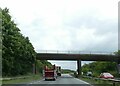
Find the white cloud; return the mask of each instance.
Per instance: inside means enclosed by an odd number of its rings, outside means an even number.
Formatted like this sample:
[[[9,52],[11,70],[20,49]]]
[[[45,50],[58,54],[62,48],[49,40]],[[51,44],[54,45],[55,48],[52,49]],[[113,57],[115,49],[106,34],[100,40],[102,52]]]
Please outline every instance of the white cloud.
[[[0,0],[0,5],[2,8],[7,7],[10,9],[10,13],[17,24],[21,31],[24,35],[29,37],[29,38],[36,50],[68,50],[93,51],[107,51],[112,52],[116,50],[117,50],[118,40],[117,32],[118,6],[118,1],[120,0],[2,0],[1,2]],[[73,66],[72,69],[73,69],[77,67]],[[64,66],[65,69],[68,66]],[[69,66],[69,61],[66,65],[68,64]],[[75,64],[74,61],[73,64]]]

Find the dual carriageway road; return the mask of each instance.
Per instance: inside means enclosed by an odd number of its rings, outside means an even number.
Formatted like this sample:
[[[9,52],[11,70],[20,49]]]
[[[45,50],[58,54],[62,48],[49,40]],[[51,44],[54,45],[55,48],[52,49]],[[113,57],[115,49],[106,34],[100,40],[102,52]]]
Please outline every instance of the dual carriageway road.
[[[43,79],[38,81],[34,81],[30,83],[27,84],[27,86],[31,85],[29,86],[33,85],[44,86],[93,86],[88,83],[82,80],[75,78],[68,74],[62,74],[62,76],[57,78],[55,81],[46,81]]]

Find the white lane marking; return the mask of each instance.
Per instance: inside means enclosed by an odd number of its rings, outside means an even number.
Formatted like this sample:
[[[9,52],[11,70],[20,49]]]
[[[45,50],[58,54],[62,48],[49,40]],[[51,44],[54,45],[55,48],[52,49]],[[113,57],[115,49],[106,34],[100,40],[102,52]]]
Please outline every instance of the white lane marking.
[[[80,79],[79,78],[80,81],[86,84],[90,84],[89,83],[84,81]]]

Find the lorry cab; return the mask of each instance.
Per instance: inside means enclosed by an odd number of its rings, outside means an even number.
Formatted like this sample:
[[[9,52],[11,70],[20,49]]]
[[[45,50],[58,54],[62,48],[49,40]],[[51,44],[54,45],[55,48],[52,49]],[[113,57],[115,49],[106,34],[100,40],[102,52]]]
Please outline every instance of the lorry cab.
[[[57,70],[56,71],[58,76],[61,76],[61,67],[59,66],[57,66]]]

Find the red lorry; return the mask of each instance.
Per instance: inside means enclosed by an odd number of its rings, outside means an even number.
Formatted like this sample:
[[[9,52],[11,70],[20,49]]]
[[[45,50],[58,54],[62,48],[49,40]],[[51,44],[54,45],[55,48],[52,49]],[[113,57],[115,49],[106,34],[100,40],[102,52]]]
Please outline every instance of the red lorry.
[[[56,80],[57,76],[56,67],[54,64],[52,68],[48,68],[46,65],[43,71],[43,76],[45,80]]]

